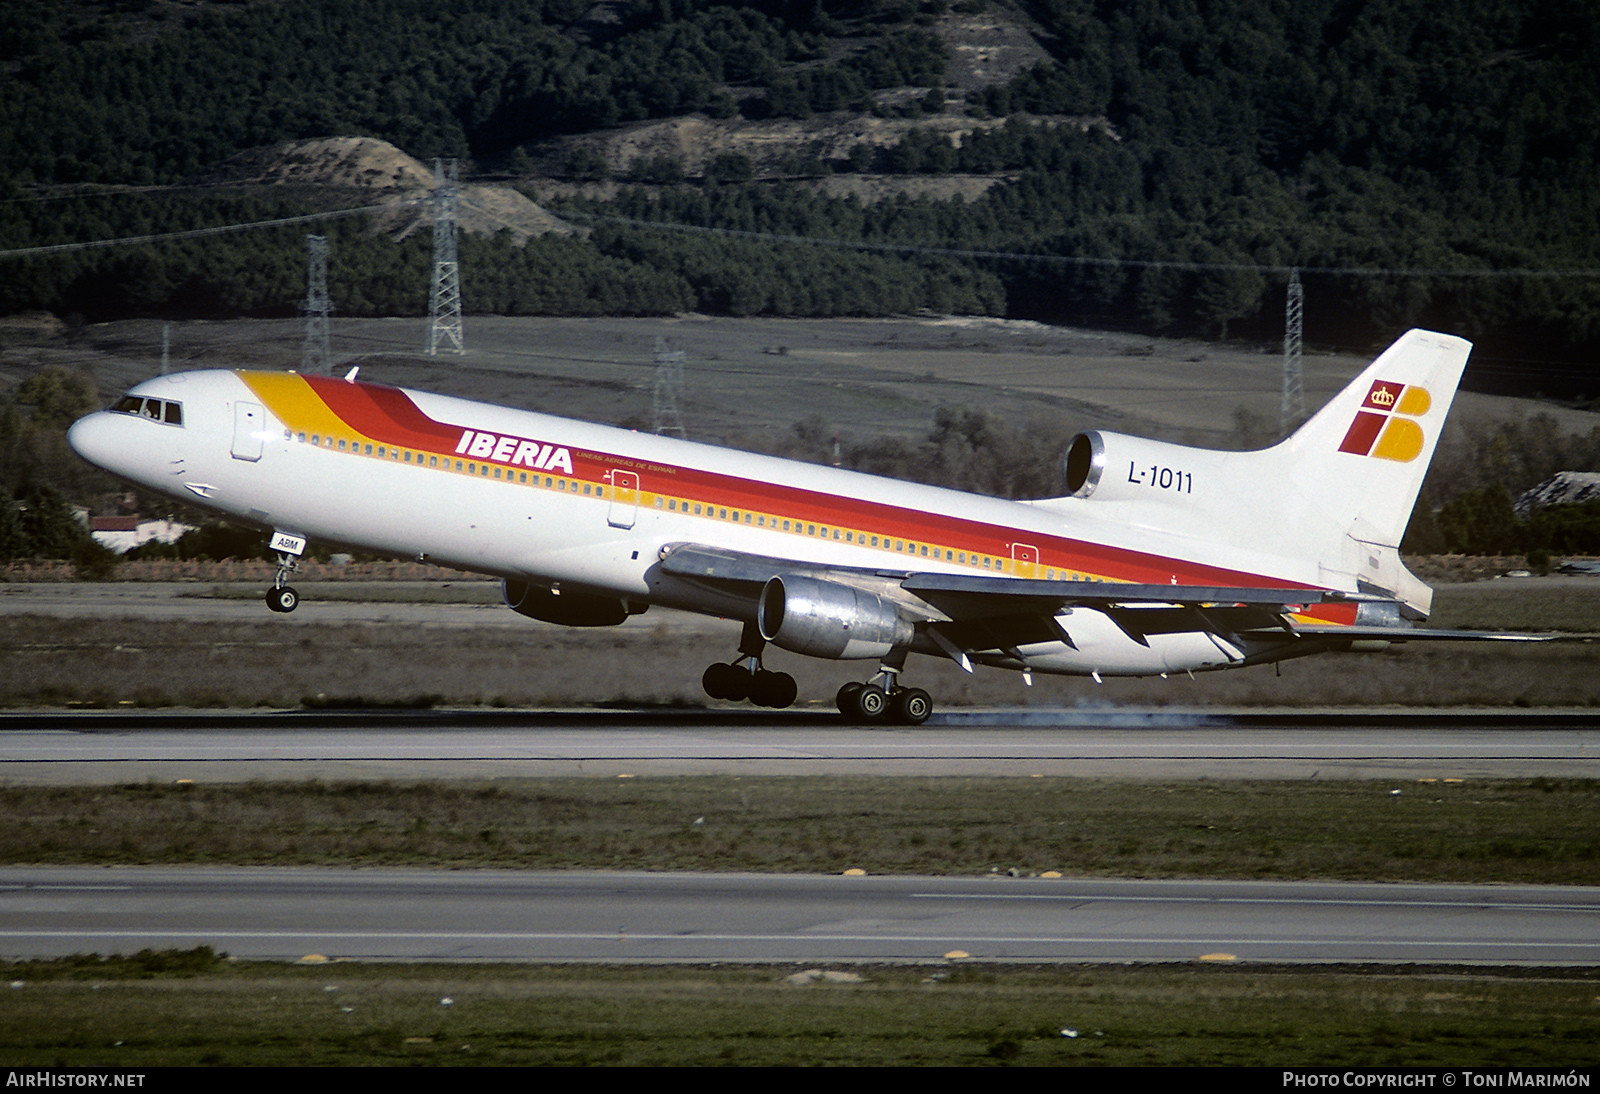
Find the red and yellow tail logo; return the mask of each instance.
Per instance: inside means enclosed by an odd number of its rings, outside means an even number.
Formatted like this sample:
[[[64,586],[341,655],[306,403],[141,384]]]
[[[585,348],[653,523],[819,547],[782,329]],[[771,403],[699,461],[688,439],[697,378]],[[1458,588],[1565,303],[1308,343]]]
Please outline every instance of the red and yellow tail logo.
[[[1339,448],[1341,452],[1405,462],[1415,459],[1422,451],[1425,436],[1420,426],[1414,419],[1426,414],[1431,406],[1431,398],[1426,388],[1379,380],[1373,384]]]

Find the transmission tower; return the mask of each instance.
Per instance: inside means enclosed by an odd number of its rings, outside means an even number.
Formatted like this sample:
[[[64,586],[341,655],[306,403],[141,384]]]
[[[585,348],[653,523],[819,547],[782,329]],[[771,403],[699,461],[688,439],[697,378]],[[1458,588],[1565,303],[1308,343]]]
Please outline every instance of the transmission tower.
[[[1287,288],[1280,426],[1281,434],[1287,436],[1305,417],[1302,371],[1303,293],[1297,269],[1292,267]]]
[[[307,295],[302,306],[306,319],[306,325],[300,370],[302,374],[325,375],[331,373],[332,365],[330,345],[329,317],[331,308],[327,285],[328,240],[325,236],[309,235],[306,237],[308,257]]]
[[[686,439],[686,432],[678,409],[677,398],[682,385],[684,352],[674,348],[665,340],[658,337],[655,343],[655,377],[652,402],[652,430],[659,435],[671,435]]]
[[[458,190],[458,163],[453,159],[445,163],[436,158],[433,196],[435,249],[430,304],[430,323],[427,348],[428,355],[437,355],[441,343],[448,343],[456,354],[464,354],[459,269],[456,242],[456,210]]]

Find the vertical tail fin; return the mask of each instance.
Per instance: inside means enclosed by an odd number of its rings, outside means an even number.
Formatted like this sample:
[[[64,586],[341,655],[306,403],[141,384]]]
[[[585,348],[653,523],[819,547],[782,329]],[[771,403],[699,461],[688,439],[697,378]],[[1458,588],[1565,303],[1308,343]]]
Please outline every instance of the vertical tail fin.
[[[1431,590],[1406,570],[1397,552],[1472,346],[1459,337],[1414,329],[1405,334],[1288,439],[1264,453],[1287,478],[1281,517],[1305,528],[1305,543],[1329,584],[1368,587],[1393,594],[1425,616],[1431,604]]]
[[[1289,438],[1264,451],[1230,452],[1191,448],[1103,431],[1079,434],[1065,456],[1068,496],[1033,503],[1065,513],[1104,518],[1107,528],[1131,534],[1130,543],[1149,531],[1203,547],[1195,554],[1216,565],[1253,567],[1255,572],[1344,590],[1381,592],[1404,602],[1413,614],[1427,614],[1432,591],[1403,567],[1397,552],[1471,348],[1470,342],[1448,335],[1413,329],[1399,339]]]
[[[1359,376],[1278,447],[1288,459],[1293,478],[1326,509],[1334,524],[1355,533],[1359,539],[1398,548],[1472,346],[1459,337],[1413,329],[1394,343]]]

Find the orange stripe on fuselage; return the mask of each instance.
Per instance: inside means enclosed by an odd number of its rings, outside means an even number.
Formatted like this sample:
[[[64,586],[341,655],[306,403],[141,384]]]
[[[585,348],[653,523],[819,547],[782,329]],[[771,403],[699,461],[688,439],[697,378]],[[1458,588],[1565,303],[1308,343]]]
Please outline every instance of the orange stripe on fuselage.
[[[295,373],[240,372],[239,376],[271,412],[291,430],[318,434],[343,433],[348,435],[361,432],[337,415],[308,385],[305,377]]]
[[[438,457],[443,471],[483,477],[479,468],[499,467],[513,486],[515,474],[528,473],[531,487],[562,479],[560,486],[588,484],[602,500],[611,497],[610,471],[626,470],[639,475],[640,508],[664,511],[667,500],[676,504],[673,512],[726,521],[714,514],[721,510],[767,517],[766,531],[782,531],[781,521],[790,520],[794,534],[819,540],[816,529],[827,529],[829,542],[847,543],[832,534],[849,532],[857,541],[847,545],[882,551],[893,569],[915,568],[936,561],[946,568],[960,563],[944,557],[945,551],[969,555],[967,569],[982,573],[1015,572],[1013,554],[1018,548],[1037,549],[1034,577],[1049,569],[1081,579],[1148,584],[1179,584],[1248,587],[1313,587],[1248,573],[1047,534],[786,485],[571,447],[572,474],[557,474],[481,458],[469,460],[455,451],[464,433],[477,428],[432,420],[401,389],[286,373],[239,372],[239,376],[293,434],[332,436],[405,450],[407,458]],[[1354,624],[1354,605],[1318,605],[1303,614],[1320,622]],[[870,536],[877,536],[886,546],[868,547]],[[916,547],[916,553],[891,546],[895,542]],[[693,515],[694,503],[709,510]],[[741,519],[740,528],[757,527]]]

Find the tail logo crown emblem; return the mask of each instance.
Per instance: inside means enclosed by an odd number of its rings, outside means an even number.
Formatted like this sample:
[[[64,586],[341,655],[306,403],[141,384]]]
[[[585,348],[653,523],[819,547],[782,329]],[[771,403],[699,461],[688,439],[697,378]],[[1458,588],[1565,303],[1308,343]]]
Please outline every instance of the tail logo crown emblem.
[[[1340,452],[1410,463],[1419,456],[1424,446],[1424,434],[1416,419],[1426,414],[1431,407],[1431,397],[1424,387],[1380,380],[1373,383],[1339,448]]]

